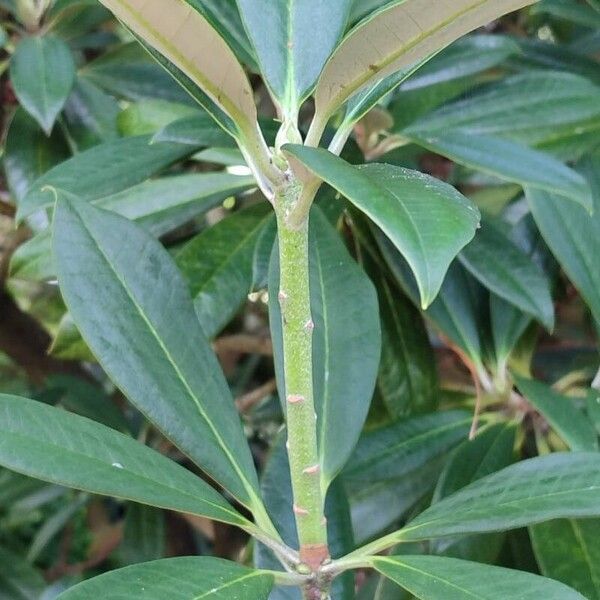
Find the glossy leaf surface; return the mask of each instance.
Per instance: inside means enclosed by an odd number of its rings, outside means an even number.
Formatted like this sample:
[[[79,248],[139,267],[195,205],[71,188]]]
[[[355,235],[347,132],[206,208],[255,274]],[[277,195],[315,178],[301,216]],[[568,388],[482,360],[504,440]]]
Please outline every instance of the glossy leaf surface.
[[[425,308],[433,301],[439,290],[449,266],[456,255],[473,237],[479,221],[478,211],[470,202],[452,187],[432,177],[400,167],[382,164],[372,164],[356,167],[324,150],[288,145],[286,151],[308,169],[343,195],[375,222],[390,239],[407,260],[415,275],[419,289],[422,304]]]

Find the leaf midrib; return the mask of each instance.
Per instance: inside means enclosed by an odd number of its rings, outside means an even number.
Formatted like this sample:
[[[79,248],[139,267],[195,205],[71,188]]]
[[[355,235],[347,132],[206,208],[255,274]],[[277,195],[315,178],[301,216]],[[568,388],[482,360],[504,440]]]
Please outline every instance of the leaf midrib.
[[[155,338],[177,376],[182,383],[189,396],[193,401],[196,406],[198,411],[208,426],[231,465],[243,484],[248,494],[252,505],[257,499],[256,495],[251,485],[237,464],[220,434],[205,412],[200,401],[191,388],[168,350],[164,345],[160,337],[131,292],[124,281],[116,270],[96,239],[80,214],[75,210],[83,228],[95,245],[99,252],[130,300],[142,319],[146,324],[149,330]],[[202,465],[198,465],[203,469]]]

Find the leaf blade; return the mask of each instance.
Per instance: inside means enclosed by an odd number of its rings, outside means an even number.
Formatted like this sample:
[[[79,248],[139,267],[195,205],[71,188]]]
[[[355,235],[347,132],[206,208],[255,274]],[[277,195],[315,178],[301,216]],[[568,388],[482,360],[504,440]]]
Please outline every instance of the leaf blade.
[[[244,525],[248,522],[240,515],[210,486],[187,470],[129,437],[88,419],[35,401],[13,396],[0,395],[0,409],[2,413],[3,431],[0,437],[0,460],[4,466],[30,476],[95,493],[123,498],[164,508],[201,515],[236,525]]]

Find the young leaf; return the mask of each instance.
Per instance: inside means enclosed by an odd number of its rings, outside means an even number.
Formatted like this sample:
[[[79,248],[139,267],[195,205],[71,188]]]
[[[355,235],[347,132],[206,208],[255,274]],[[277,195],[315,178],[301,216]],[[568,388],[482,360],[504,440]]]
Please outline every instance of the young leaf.
[[[54,188],[77,196],[85,200],[95,200],[121,191],[143,181],[172,163],[193,153],[194,148],[185,145],[173,144],[150,145],[150,136],[140,136],[120,139],[91,148],[58,165],[40,177],[32,186],[18,207],[17,218],[22,219],[38,209],[49,206],[54,202],[54,195],[50,188]]]
[[[179,69],[210,97],[211,101],[219,107],[235,122],[246,131],[254,129],[257,116],[252,89],[242,67],[229,47],[209,22],[196,7],[194,0],[100,0],[103,4],[142,40],[161,54],[171,63]]]
[[[45,35],[24,37],[16,48],[10,64],[11,81],[16,95],[22,107],[35,118],[48,136],[51,132],[57,117],[66,102],[75,81],[75,63],[69,47],[60,39]]]
[[[554,325],[554,308],[550,291],[550,283],[541,269],[506,236],[499,227],[490,222],[484,222],[483,226],[474,239],[459,255],[459,260],[482,284],[500,297],[534,317],[551,331]]]
[[[171,600],[197,600],[210,596],[211,600],[230,600],[237,598],[248,600],[267,600],[274,583],[274,576],[269,572],[250,569],[225,560],[208,557],[177,557],[135,565],[109,572],[81,583],[61,594],[58,600],[88,600],[95,597],[99,597],[109,600],[124,598],[142,597],[146,600],[163,600],[167,597]]]
[[[537,600],[542,596],[548,600],[585,600],[579,593],[561,583],[529,573],[450,558],[429,556],[393,556],[372,558],[374,568],[406,589],[417,598],[424,600],[505,600],[509,598],[518,598],[522,600]]]
[[[312,318],[314,322],[313,340],[314,394],[318,417],[317,421],[322,485],[325,490],[349,458],[358,439],[366,418],[375,384],[380,354],[381,337],[376,292],[368,278],[348,254],[339,236],[316,206],[311,213],[310,249],[310,282]],[[282,338],[279,304],[270,303],[270,324],[277,362],[278,389],[283,389]],[[269,290],[279,290],[278,253],[274,250],[269,273]],[[343,366],[360,364],[360,369],[347,369]]]
[[[581,207],[565,204],[560,196],[555,193],[528,188],[526,196],[531,210],[544,239],[572,282],[581,294],[591,310],[596,322],[600,323],[600,271],[596,265],[600,250],[600,178],[598,174],[600,167],[600,154],[597,153],[584,162],[583,169],[590,178],[594,193],[594,211],[592,216]]]
[[[592,424],[585,416],[573,403],[573,399],[558,393],[548,386],[540,382],[514,375],[513,376],[519,389],[528,401],[544,416],[559,435],[569,446],[574,451],[592,451],[598,449],[598,436]]]
[[[351,3],[350,0],[328,0],[324,2],[315,2],[311,0],[280,0],[274,3],[267,0],[238,0],[238,6],[255,49],[266,81],[274,95],[281,102],[285,112],[292,115],[296,113],[301,103],[310,92],[341,35],[345,28]]]
[[[529,530],[535,555],[541,571],[544,575],[560,581],[577,590],[590,600],[600,600],[600,519],[574,520],[557,520],[532,526]]]
[[[291,157],[334,188],[373,220],[391,240],[406,259],[415,274],[423,308],[429,306],[438,293],[449,266],[458,253],[473,237],[479,221],[478,211],[469,201],[451,186],[432,177],[400,167],[384,164],[372,164],[355,167],[325,150],[300,146],[286,145],[285,150]]]
[[[195,309],[205,334],[209,337],[216,335],[231,319],[252,290],[254,250],[260,235],[275,218],[270,206],[266,203],[261,203],[231,215],[203,232],[187,243],[177,255],[176,261],[188,283],[194,302]]]
[[[412,141],[432,151],[447,157],[458,163],[504,180],[520,184],[534,190],[542,190],[554,193],[566,199],[574,201],[590,211],[593,205],[590,187],[585,178],[550,155],[510,141],[494,137],[468,134],[456,129],[433,134],[417,132],[410,129],[403,132]]]
[[[173,510],[204,516],[235,525],[249,524],[213,488],[187,470],[129,437],[90,420],[38,402],[14,396],[0,395],[0,412],[4,429],[0,435],[0,464],[29,476],[94,493],[118,497]]]
[[[526,460],[482,479],[430,507],[399,532],[390,536],[390,540],[412,541],[458,534],[489,532],[515,528],[558,518],[600,516],[600,505],[598,501],[600,486],[600,464],[597,453],[558,453]]]
[[[77,200],[60,199],[55,210],[53,241],[60,288],[66,303],[87,344],[109,375],[131,401],[171,440],[214,479],[219,482],[244,504],[260,510],[262,506],[258,497],[258,483],[253,463],[230,392],[219,365],[199,325],[186,284],[167,252],[157,241],[127,219]]]
[[[432,5],[431,0],[405,0],[375,13],[360,23],[342,42],[324,68],[314,94],[318,121],[325,122],[348,98],[368,85],[375,83],[394,73],[418,63],[467,33],[507,13],[531,4],[533,0],[455,0],[450,3]]]

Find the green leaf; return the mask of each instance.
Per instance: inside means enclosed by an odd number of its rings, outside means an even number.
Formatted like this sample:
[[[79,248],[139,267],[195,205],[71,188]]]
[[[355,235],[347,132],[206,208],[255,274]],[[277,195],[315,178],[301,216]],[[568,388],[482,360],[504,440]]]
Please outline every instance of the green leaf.
[[[594,425],[599,435],[600,435],[600,391],[593,388],[588,392],[587,401],[587,412],[590,419]]]
[[[430,507],[399,532],[390,536],[390,541],[412,541],[458,534],[489,532],[515,528],[558,518],[577,517],[594,517],[600,515],[600,505],[597,500],[600,487],[600,464],[597,453],[558,453],[526,460],[482,479]]]
[[[62,40],[45,34],[44,36],[30,36],[23,38],[17,46],[10,63],[10,77],[16,95],[22,107],[33,116],[49,136],[57,117],[66,102],[75,81],[75,63],[69,47]]]
[[[273,222],[275,217],[268,203],[261,203],[229,216],[201,233],[185,245],[177,255],[176,262],[188,283],[200,323],[206,335],[211,338],[218,333],[233,317],[252,290],[254,270],[254,251],[260,236],[267,226]]]
[[[531,322],[531,317],[503,299],[492,293],[490,295],[490,317],[495,356],[498,365],[505,365],[510,355]]]
[[[577,590],[589,600],[600,600],[600,519],[587,519],[585,520],[558,520],[536,525],[529,529],[534,552],[542,573],[546,576],[562,582]]]
[[[593,187],[595,209],[592,215],[582,208],[564,203],[562,198],[554,193],[528,188],[526,191],[527,199],[536,223],[544,239],[572,282],[581,294],[591,310],[596,322],[600,323],[600,272],[596,265],[597,258],[600,254],[600,180],[598,174],[600,167],[600,155],[596,154],[584,163],[583,170],[589,177]]]
[[[379,304],[382,328],[382,352],[377,382],[377,391],[393,420],[405,418],[411,414],[433,411],[437,404],[437,377],[433,352],[422,318],[419,313],[398,288],[390,283],[385,276],[380,275],[374,280],[379,293]]]
[[[548,386],[540,382],[514,375],[513,376],[519,389],[528,401],[544,416],[559,435],[569,446],[574,451],[598,450],[598,436],[592,424],[574,404],[573,399],[558,393]]]
[[[314,322],[313,341],[314,386],[317,421],[322,487],[326,489],[349,457],[359,437],[366,418],[375,384],[380,354],[380,328],[376,293],[373,286],[362,270],[349,255],[339,236],[316,206],[311,212],[310,247],[310,281],[312,318]],[[281,320],[278,302],[269,305],[271,333],[275,350],[278,385],[280,390],[284,389]],[[279,290],[278,251],[274,248],[269,277],[269,290]],[[357,365],[361,368],[348,370],[344,365]]]
[[[502,63],[508,58],[519,53],[519,45],[510,37],[495,33],[493,34],[473,34],[458,40],[442,51],[415,72],[402,86],[402,91],[416,90],[469,77],[485,71]]]
[[[288,457],[285,446],[286,433],[284,430],[277,438],[266,463],[261,480],[261,490],[268,512],[286,544],[294,549],[299,546],[293,509],[293,496]],[[335,558],[343,556],[354,549],[354,541],[348,501],[341,482],[336,480],[328,492],[325,507],[325,513],[327,520],[328,539],[331,555]],[[352,576],[348,573],[333,582],[332,600],[348,600],[353,598],[354,581]],[[281,565],[270,551],[265,546],[257,544],[254,559],[257,567],[281,570]],[[273,592],[269,600],[300,600],[301,593],[299,589],[278,587]]]
[[[418,500],[432,490],[448,456],[449,451],[468,436],[472,418],[470,414],[460,411],[444,411],[424,416],[415,417],[364,433],[342,475],[351,500],[354,527],[357,539],[362,540],[370,538],[396,521]]]
[[[235,148],[236,146],[234,139],[220,127],[216,125],[213,118],[208,113],[180,119],[171,123],[156,133],[152,139],[152,143],[165,142],[169,142],[183,144],[188,144],[195,147],[206,147]]]
[[[584,27],[596,28],[600,28],[600,14],[588,6],[576,3],[569,3],[559,0],[544,0],[533,6],[532,11],[533,14],[547,14],[559,19],[563,19]]]
[[[45,587],[45,583],[41,573],[22,557],[12,552],[0,547],[0,563],[6,567],[10,564],[10,568],[4,568],[0,570],[0,600],[38,600],[43,592]]]
[[[195,174],[172,176],[148,181],[113,195],[92,201],[93,205],[113,211],[135,221],[155,236],[159,237],[173,230],[187,221],[219,205],[225,199],[255,186],[253,177],[241,177],[224,173],[200,173]],[[52,259],[50,231],[44,230],[20,246],[12,256],[10,273],[13,278],[37,281],[41,281],[55,278],[56,271]]]
[[[198,600],[209,596],[215,600],[230,600],[237,598],[251,600],[267,600],[274,583],[274,579],[272,573],[250,569],[225,560],[207,557],[177,557],[135,565],[107,573],[80,583],[59,596],[59,600],[88,600],[95,597],[101,597],[110,600],[121,598],[142,597],[146,600],[163,600],[167,597],[171,600]]]
[[[160,559],[164,556],[166,543],[165,530],[165,516],[164,512],[156,508],[134,503],[130,503],[127,508],[123,535],[123,539],[118,549],[119,560],[126,564],[136,564]]]
[[[256,50],[262,72],[273,94],[282,104],[286,113],[294,115],[302,102],[310,92],[346,26],[351,0],[330,0],[316,3],[310,0],[282,0],[275,2],[260,0],[238,0],[238,5],[249,35]]]
[[[115,98],[107,94],[97,86],[81,77],[78,77],[72,92],[64,107],[63,114],[66,128],[70,138],[74,143],[79,151],[85,150],[100,143],[113,140],[118,137],[117,122],[117,116],[119,112],[119,105]]]
[[[18,207],[17,219],[21,219],[39,209],[51,205],[54,200],[54,193],[48,188],[53,188],[73,194],[85,200],[95,200],[115,193],[140,183],[172,163],[185,157],[193,152],[193,148],[185,145],[173,144],[163,144],[151,145],[149,136],[140,136],[120,139],[102,144],[79,154],[55,167],[40,177],[33,185]]]
[[[31,185],[42,175],[51,168],[70,156],[69,150],[59,131],[53,131],[50,137],[47,137],[30,115],[20,108],[16,112],[9,126],[5,144],[3,159],[4,169],[9,189],[17,204],[24,198]]]
[[[432,134],[406,130],[403,134],[416,143],[465,166],[532,189],[548,191],[580,204],[586,209],[591,210],[592,202],[590,187],[585,178],[549,155],[544,153],[501,138],[463,133],[459,130],[451,130]]]
[[[254,51],[245,31],[239,12],[236,0],[195,0],[194,7],[206,17],[206,18],[228,44],[239,58],[249,66],[253,70],[257,72],[256,59]]]
[[[194,102],[190,97],[154,59],[136,41],[118,46],[83,66],[79,72],[80,77],[95,84],[115,96],[133,101],[158,98],[175,102],[187,102],[194,107]]]
[[[286,145],[285,150],[305,167],[330,185],[371,218],[392,241],[406,259],[415,274],[423,307],[430,305],[439,291],[449,266],[457,254],[473,237],[479,221],[478,211],[469,201],[451,186],[432,177],[400,167],[383,164],[372,164],[355,167],[323,149]]]
[[[53,241],[60,288],[66,303],[87,344],[111,378],[143,413],[188,456],[243,503],[260,511],[261,505],[258,495],[258,483],[253,463],[230,392],[219,365],[199,325],[186,284],[166,250],[153,238],[128,220],[80,201],[61,198],[55,210]]]
[[[51,346],[48,351],[49,354],[57,358],[68,360],[76,360],[90,362],[96,362],[96,359],[82,338],[80,333],[75,324],[70,313],[66,312],[60,320],[56,329],[53,333]],[[51,261],[48,268],[52,269],[41,279],[50,278],[56,278],[54,265]],[[52,253],[50,236],[43,236],[47,243],[47,250]],[[15,277],[19,278],[19,272]]]
[[[582,76],[560,71],[536,71],[513,76],[492,85],[485,86],[466,98],[445,106],[423,117],[411,125],[407,131],[422,135],[439,133],[443,135],[446,131],[459,129],[461,133],[477,135],[502,136],[528,144],[534,144],[557,135],[558,131],[574,131],[582,124],[591,119],[600,122],[600,87]]]
[[[427,318],[434,324],[436,328],[449,338],[470,357],[476,362],[481,362],[482,346],[480,335],[477,301],[472,291],[472,280],[466,271],[458,262],[453,262],[450,266],[437,297],[424,313]],[[377,230],[376,237],[380,248],[388,266],[396,280],[415,305],[420,306],[420,300],[416,281],[407,263],[388,238]]]
[[[365,87],[378,82],[387,76],[412,66],[469,32],[507,13],[531,4],[533,0],[455,0],[451,3],[437,6],[435,10],[431,10],[431,4],[426,0],[406,0],[397,2],[365,19],[344,39],[326,65],[315,90],[317,120],[324,122],[351,96]]]
[[[210,100],[223,110],[237,125],[247,132],[251,131],[257,118],[252,89],[242,67],[229,47],[205,17],[197,9],[194,0],[101,0],[102,4],[114,13],[133,33],[158,52],[188,77],[209,96]]]
[[[165,457],[127,436],[87,419],[47,405],[20,397],[0,395],[0,411],[2,415],[3,430],[0,436],[0,461],[2,465],[29,476],[98,494],[108,495],[207,517],[235,525],[245,526],[249,523],[231,507],[219,494],[200,478]]]
[[[489,221],[484,221],[483,226],[472,241],[459,255],[460,262],[486,287],[497,295],[535,318],[551,331],[554,326],[554,308],[550,288],[550,282],[542,270],[504,234],[500,228]]]
[[[195,117],[199,112],[197,108],[184,104],[171,102],[160,99],[153,100],[143,100],[130,105],[118,114],[117,122],[120,134],[124,137],[140,135],[153,134],[160,130],[171,123],[183,118]]]
[[[424,600],[505,600],[509,598],[518,598],[522,600],[537,600],[541,597],[548,600],[585,600],[578,592],[558,582],[525,572],[450,558],[427,556],[397,556],[393,557],[378,557],[371,559],[374,568],[409,591],[417,598]]]
[[[441,500],[471,483],[512,464],[515,454],[514,449],[516,433],[516,428],[514,424],[497,423],[482,430],[473,440],[468,440],[459,446],[448,463],[438,482],[434,496],[433,503]]]

